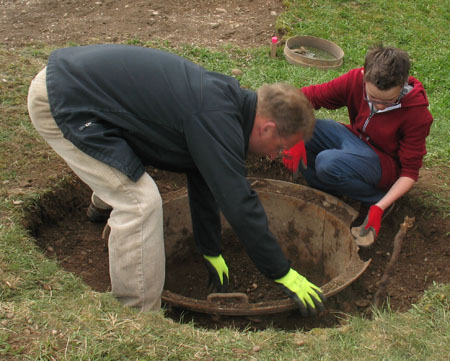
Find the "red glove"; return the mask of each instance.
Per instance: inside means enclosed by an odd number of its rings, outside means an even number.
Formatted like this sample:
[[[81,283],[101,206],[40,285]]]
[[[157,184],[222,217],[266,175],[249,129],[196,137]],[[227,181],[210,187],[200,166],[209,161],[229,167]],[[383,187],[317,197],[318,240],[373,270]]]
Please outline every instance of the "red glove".
[[[369,230],[373,230],[375,234],[374,233],[375,238],[378,235],[381,224],[382,216],[384,212],[381,208],[376,205],[372,205],[369,209],[369,211],[368,215],[366,219],[365,226],[363,223],[363,227],[360,234],[362,236],[368,234]]]
[[[303,141],[298,142],[298,143],[288,150],[283,150],[283,163],[286,168],[294,174],[298,172],[299,163],[301,162],[304,169],[308,168],[307,167],[307,158],[305,146]]]

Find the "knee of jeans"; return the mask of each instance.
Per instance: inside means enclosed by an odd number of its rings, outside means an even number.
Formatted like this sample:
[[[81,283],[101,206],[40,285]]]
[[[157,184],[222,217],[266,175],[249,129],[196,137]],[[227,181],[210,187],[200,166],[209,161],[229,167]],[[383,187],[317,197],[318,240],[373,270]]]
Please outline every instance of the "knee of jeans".
[[[317,177],[323,182],[329,183],[333,183],[339,179],[343,176],[341,169],[339,167],[339,162],[336,156],[336,152],[333,150],[325,150],[320,153],[316,158],[316,165],[315,163],[316,173]]]

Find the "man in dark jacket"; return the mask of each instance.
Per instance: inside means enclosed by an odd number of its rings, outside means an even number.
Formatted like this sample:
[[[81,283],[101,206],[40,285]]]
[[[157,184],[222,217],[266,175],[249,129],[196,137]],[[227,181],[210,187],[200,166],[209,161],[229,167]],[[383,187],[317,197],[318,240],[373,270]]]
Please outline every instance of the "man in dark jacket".
[[[410,63],[408,54],[402,50],[390,47],[377,47],[367,52],[364,68],[357,68],[327,83],[303,87],[302,90],[315,108],[337,109],[346,106],[351,123],[343,125],[332,120],[318,119],[313,137],[306,145],[308,168],[300,170],[310,186],[332,193],[346,195],[362,203],[362,219],[368,214],[362,225],[351,229],[358,245],[367,247],[373,243],[379,231],[383,214],[392,206],[394,202],[408,192],[417,180],[423,157],[426,153],[426,141],[432,122],[432,117],[428,109],[428,100],[421,82],[409,75]],[[287,152],[291,158],[305,159],[300,143]],[[287,158],[287,166],[296,170],[299,163]]]
[[[150,165],[162,169],[186,173],[194,236],[217,290],[224,288],[228,281],[228,268],[221,254],[219,210],[223,213],[260,272],[282,285],[287,293],[298,303],[303,314],[312,314],[323,307],[324,298],[320,290],[291,268],[277,241],[269,230],[264,208],[246,178],[245,160],[248,152],[275,157],[282,151],[311,136],[315,121],[312,107],[305,97],[294,88],[285,84],[264,85],[256,92],[242,89],[234,78],[208,71],[187,60],[172,54],[149,48],[119,45],[96,45],[55,50],[50,56],[47,66],[34,79],[30,88],[28,102],[30,117],[37,130],[72,169],[93,191],[91,210],[112,210],[108,221],[111,231],[109,237],[110,273],[113,293],[123,304],[145,310],[160,309],[165,267],[161,198],[155,183],[143,167]]]

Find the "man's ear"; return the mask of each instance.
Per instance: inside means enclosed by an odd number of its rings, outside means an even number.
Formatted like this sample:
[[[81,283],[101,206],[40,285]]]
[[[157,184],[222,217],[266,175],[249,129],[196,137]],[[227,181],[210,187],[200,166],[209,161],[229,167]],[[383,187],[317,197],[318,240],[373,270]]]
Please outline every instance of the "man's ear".
[[[275,122],[269,119],[265,119],[264,122],[261,127],[262,131],[262,133],[266,134],[267,133],[271,133],[276,130],[277,125],[276,124]]]

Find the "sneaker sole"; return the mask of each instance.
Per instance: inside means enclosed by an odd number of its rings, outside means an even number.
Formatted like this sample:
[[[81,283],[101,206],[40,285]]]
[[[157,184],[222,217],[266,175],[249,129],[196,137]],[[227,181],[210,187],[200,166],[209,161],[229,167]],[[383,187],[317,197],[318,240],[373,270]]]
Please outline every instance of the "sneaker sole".
[[[362,236],[360,235],[361,229],[362,231],[363,226],[358,226],[360,227],[355,227],[351,228],[351,233],[357,246],[362,248],[366,248],[371,246],[375,241],[375,237],[373,229],[369,229],[369,231],[366,235]]]

